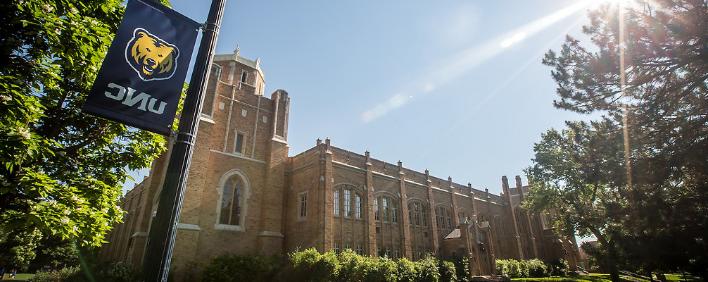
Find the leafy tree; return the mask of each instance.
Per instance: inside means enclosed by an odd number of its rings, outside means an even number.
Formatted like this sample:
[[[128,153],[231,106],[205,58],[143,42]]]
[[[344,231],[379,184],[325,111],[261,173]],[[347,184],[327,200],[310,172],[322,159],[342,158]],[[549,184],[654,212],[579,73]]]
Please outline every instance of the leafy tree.
[[[539,208],[553,206],[559,209],[560,223],[568,233],[573,226],[581,233],[599,233],[598,239],[608,256],[634,263],[647,271],[681,269],[694,271],[708,278],[708,138],[708,5],[705,0],[655,0],[651,1],[628,1],[627,8],[619,11],[611,4],[590,12],[590,24],[582,29],[594,46],[586,49],[578,39],[568,37],[559,52],[549,51],[542,62],[553,68],[552,75],[558,86],[557,91],[560,99],[553,103],[556,107],[581,113],[593,113],[603,116],[600,120],[589,124],[571,123],[565,131],[548,131],[536,147],[536,157],[529,171],[538,189],[529,205]],[[625,128],[621,117],[627,108],[627,125],[632,186],[628,188],[622,134]],[[626,86],[623,94],[620,83],[620,46],[625,46]],[[619,13],[624,14],[625,42],[619,42]]]
[[[158,135],[85,114],[80,110],[120,22],[124,9],[122,0],[100,1],[9,0],[0,2],[0,132],[0,229],[11,235],[37,230],[46,237],[52,236],[75,242],[80,246],[99,246],[110,229],[121,220],[122,212],[118,205],[121,194],[121,185],[128,177],[129,170],[147,167],[154,158],[165,150],[165,139]],[[2,243],[16,242],[17,238],[7,238]]]
[[[626,190],[622,184],[623,172],[622,132],[609,120],[589,124],[584,122],[567,122],[568,128],[562,131],[550,130],[542,135],[542,140],[534,146],[535,156],[533,166],[528,169],[529,177],[534,186],[528,196],[525,204],[536,211],[546,211],[551,210],[554,214],[556,230],[565,235],[571,236],[577,232],[581,236],[594,236],[606,250],[609,269],[614,278],[619,279],[618,265],[620,252],[618,244],[625,231],[627,203]]]
[[[6,271],[10,271],[11,268],[16,268],[22,271],[26,270],[37,255],[35,248],[41,238],[41,233],[36,229],[0,230],[0,258],[0,266],[4,266]]]

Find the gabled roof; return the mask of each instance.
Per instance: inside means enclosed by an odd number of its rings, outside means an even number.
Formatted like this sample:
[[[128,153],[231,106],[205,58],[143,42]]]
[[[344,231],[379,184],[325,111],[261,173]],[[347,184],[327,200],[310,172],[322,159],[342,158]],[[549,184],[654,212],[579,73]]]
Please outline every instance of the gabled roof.
[[[456,239],[461,237],[461,232],[459,228],[457,228],[455,229],[447,235],[444,239]]]

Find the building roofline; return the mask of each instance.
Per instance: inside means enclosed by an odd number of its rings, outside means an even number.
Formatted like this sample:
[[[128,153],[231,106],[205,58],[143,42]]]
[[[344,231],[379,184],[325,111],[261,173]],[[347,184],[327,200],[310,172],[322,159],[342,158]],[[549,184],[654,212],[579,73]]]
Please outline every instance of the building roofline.
[[[476,188],[471,187],[467,185],[460,184],[453,181],[451,184],[452,187],[460,189],[471,189],[472,192],[480,198],[484,198],[487,192]],[[331,145],[330,144],[330,148],[333,153],[339,151],[355,155],[359,157],[365,158],[366,156],[355,152]],[[369,157],[369,160],[382,163],[387,166],[397,167],[398,165],[377,159]],[[495,202],[499,202],[502,200],[501,196],[491,193],[489,193],[490,198]],[[316,145],[292,157],[293,158],[316,149],[319,145]],[[431,180],[434,180],[442,183],[449,181],[447,180],[429,175]],[[420,175],[425,175],[425,173],[403,166],[401,167],[407,170],[411,171]],[[439,187],[442,188],[448,188],[446,187]]]
[[[265,75],[263,71],[260,67],[260,60],[258,57],[255,61],[244,57],[236,53],[230,54],[218,54],[214,55],[214,62],[223,61],[233,61],[238,62],[252,68],[256,69],[265,83]]]

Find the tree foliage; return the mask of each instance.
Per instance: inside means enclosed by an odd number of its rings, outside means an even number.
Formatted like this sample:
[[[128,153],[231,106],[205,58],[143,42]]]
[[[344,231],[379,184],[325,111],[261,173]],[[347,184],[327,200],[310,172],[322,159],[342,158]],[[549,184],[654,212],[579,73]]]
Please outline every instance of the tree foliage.
[[[128,171],[147,167],[154,158],[165,150],[165,139],[158,135],[85,114],[80,110],[120,22],[124,9],[122,0],[97,1],[93,0],[72,1],[64,0],[9,0],[0,2],[0,86],[0,229],[4,236],[37,229],[46,237],[50,236],[76,242],[80,246],[99,246],[109,229],[120,221],[123,213],[118,206],[122,184],[128,177]],[[14,238],[8,238],[4,243],[13,242]]]
[[[580,40],[568,37],[559,52],[549,51],[542,62],[553,68],[552,75],[557,85],[558,100],[553,103],[558,108],[583,113],[594,113],[602,118],[592,122],[569,122],[563,131],[549,130],[535,147],[534,165],[528,170],[536,191],[532,193],[528,205],[540,210],[553,207],[559,216],[557,224],[567,232],[578,231],[581,235],[592,234],[598,238],[606,255],[640,267],[645,271],[682,269],[706,274],[708,267],[708,129],[708,8],[705,0],[664,0],[642,1],[627,1],[627,7],[620,11],[613,5],[606,5],[589,13],[590,23],[582,30],[591,39],[592,48],[583,46]],[[630,166],[632,186],[627,188],[622,116],[627,107]],[[625,46],[626,84],[624,97],[620,86],[620,46]],[[625,42],[619,42],[619,12],[624,14]]]

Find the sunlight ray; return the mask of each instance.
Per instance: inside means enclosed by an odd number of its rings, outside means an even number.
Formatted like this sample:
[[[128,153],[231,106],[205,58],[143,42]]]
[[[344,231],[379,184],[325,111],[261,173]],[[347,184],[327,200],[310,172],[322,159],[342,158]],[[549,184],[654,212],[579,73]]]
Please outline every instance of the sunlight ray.
[[[468,48],[445,60],[441,60],[439,65],[433,65],[423,77],[414,81],[422,81],[422,83],[406,87],[398,93],[369,108],[361,114],[361,120],[365,123],[373,121],[405,105],[418,95],[425,95],[433,92],[439,87],[457,79],[465,73],[535,35],[552,25],[579,12],[597,2],[593,0],[584,0],[559,10],[485,42],[479,45]]]

